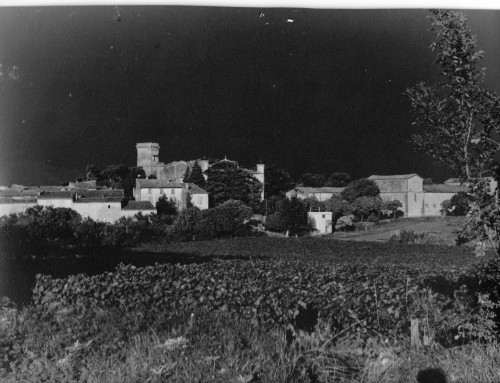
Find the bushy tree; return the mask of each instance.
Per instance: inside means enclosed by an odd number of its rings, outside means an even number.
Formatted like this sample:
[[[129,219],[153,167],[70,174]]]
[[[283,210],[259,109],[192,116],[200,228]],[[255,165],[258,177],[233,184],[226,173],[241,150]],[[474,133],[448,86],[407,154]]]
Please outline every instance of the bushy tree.
[[[430,86],[423,82],[405,91],[411,102],[414,119],[415,132],[413,138],[416,149],[431,156],[438,162],[452,169],[460,180],[468,183],[471,202],[469,218],[459,237],[459,243],[474,239],[489,240],[496,251],[500,253],[500,228],[498,224],[500,213],[498,198],[491,194],[488,183],[480,178],[484,171],[498,169],[497,154],[500,148],[496,138],[500,132],[500,100],[496,94],[486,89],[484,85],[485,69],[480,66],[480,62],[483,58],[483,52],[477,50],[475,37],[468,26],[466,16],[460,12],[433,10],[432,29],[435,35],[435,40],[430,47],[436,54],[436,62],[440,67],[442,81],[436,86]]]
[[[268,199],[273,196],[284,197],[285,193],[294,188],[296,184],[293,181],[289,173],[275,164],[271,164],[265,168],[265,189],[264,187],[265,198]]]
[[[214,208],[202,211],[202,218],[196,223],[195,231],[197,236],[203,238],[217,238],[237,235],[245,231],[244,222],[252,216],[252,209],[240,201],[230,200]]]
[[[75,230],[82,220],[81,216],[75,211],[69,208],[55,208],[51,206],[43,206],[37,205],[27,209],[25,213],[19,216],[20,223],[28,228],[28,234],[30,237],[42,240],[49,239],[55,239],[70,240],[74,239]]]
[[[326,186],[333,187],[344,187],[348,185],[352,180],[351,176],[349,174],[341,172],[335,172],[331,174],[326,183]]]
[[[258,205],[260,201],[260,195],[262,188],[262,184],[247,171],[239,168],[235,162],[229,161],[221,161],[211,166],[206,172],[207,178],[204,189],[208,192],[214,207],[215,207],[229,200],[239,200],[249,205],[253,204]]]
[[[376,197],[380,195],[380,190],[376,183],[372,180],[364,178],[351,182],[341,193],[340,196],[342,200],[346,200],[349,202],[354,202],[357,198],[364,197]]]
[[[172,231],[176,234],[181,234],[187,238],[191,238],[195,233],[196,226],[198,221],[202,219],[202,214],[200,210],[195,207],[182,210],[174,221],[172,227]]]
[[[283,231],[289,231],[289,234],[297,234],[301,233],[306,229],[307,225],[307,208],[305,203],[301,200],[295,197],[289,199],[284,199],[280,201],[277,205],[277,211],[278,212],[274,213],[279,215],[279,217],[273,217],[272,220],[281,221],[283,224]]]
[[[188,182],[192,183],[200,187],[200,188],[204,188],[205,186],[205,179],[201,168],[197,162],[195,162],[191,170],[190,176]]]
[[[331,212],[332,212],[332,223],[334,227],[336,222],[340,217],[349,215],[353,213],[353,208],[352,204],[345,200],[343,200],[338,196],[334,195],[325,202],[325,210]]]
[[[324,176],[320,174],[310,173],[305,173],[301,175],[300,180],[303,186],[306,187],[324,187],[326,182]]]
[[[395,221],[397,217],[397,210],[403,206],[401,202],[400,201],[396,199],[396,200],[385,201],[383,204],[383,209],[391,211],[394,218]]]
[[[368,219],[377,220],[382,207],[382,200],[378,197],[372,197],[364,196],[356,199],[353,203],[353,211],[354,215],[362,220]]]

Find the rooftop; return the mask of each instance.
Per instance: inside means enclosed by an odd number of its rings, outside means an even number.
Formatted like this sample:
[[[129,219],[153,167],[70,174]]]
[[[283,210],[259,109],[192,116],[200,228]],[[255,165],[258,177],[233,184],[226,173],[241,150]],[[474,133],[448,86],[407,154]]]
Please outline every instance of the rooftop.
[[[467,192],[467,187],[454,184],[424,184],[423,187],[423,192],[442,193],[450,193]]]
[[[395,179],[409,179],[416,176],[421,178],[418,174],[414,173],[410,174],[396,175],[372,175],[367,179],[376,180]]]
[[[141,188],[183,188],[183,184],[179,183],[171,182],[167,180],[149,179],[137,179],[136,181],[136,185],[138,185],[140,189]]]
[[[74,191],[49,191],[51,192],[46,192],[42,194],[37,198],[39,199],[72,199],[74,195]]]
[[[191,183],[189,185],[189,192],[192,194],[207,194],[209,193],[195,184]]]
[[[154,210],[156,213],[156,209],[155,207],[150,201],[129,201],[127,205],[122,208],[122,210]]]
[[[121,203],[122,199],[121,197],[108,197],[104,198],[100,197],[90,197],[88,198],[84,198],[78,199],[73,202],[78,203]]]
[[[328,193],[339,194],[346,188],[344,187],[310,187],[298,186],[294,189],[299,191],[302,193],[308,194],[313,193]]]
[[[114,189],[112,190],[80,190],[76,192],[78,197],[85,198],[123,198],[124,196],[124,190],[122,189]]]

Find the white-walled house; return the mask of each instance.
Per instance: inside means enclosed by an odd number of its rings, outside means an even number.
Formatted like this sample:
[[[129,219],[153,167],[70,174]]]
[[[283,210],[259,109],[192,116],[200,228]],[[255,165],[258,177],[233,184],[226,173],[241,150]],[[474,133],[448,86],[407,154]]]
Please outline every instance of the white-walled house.
[[[74,192],[72,191],[55,191],[51,192],[46,192],[42,194],[37,197],[38,204],[42,206],[51,206],[55,208],[73,208],[73,204]]]
[[[36,197],[28,197],[23,199],[3,198],[0,199],[0,217],[3,216],[13,214],[24,213],[28,208],[33,207],[37,205],[37,201]]]
[[[188,206],[188,202],[201,209],[208,209],[208,193],[196,185],[187,183],[175,183],[164,180],[150,179],[136,179],[136,187],[134,190],[134,197],[136,201],[148,201],[155,206],[157,201],[164,196],[175,203],[180,211]]]
[[[307,213],[307,217],[308,223],[313,228],[322,234],[329,234],[333,232],[332,223],[332,212],[314,212],[312,211]]]

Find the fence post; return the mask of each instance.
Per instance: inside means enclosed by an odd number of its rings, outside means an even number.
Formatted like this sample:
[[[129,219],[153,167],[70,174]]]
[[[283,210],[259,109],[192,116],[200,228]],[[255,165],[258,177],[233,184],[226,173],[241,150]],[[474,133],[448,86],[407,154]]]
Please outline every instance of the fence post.
[[[420,338],[419,325],[419,319],[411,319],[411,346],[416,348],[419,349],[422,345]]]

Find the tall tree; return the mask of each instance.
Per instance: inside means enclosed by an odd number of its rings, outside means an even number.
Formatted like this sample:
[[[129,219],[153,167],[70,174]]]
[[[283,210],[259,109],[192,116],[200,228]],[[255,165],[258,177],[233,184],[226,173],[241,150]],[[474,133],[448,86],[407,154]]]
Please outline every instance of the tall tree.
[[[325,186],[326,181],[324,176],[320,174],[310,173],[305,173],[301,175],[300,179],[303,186],[308,187],[321,187]]]
[[[191,175],[190,168],[191,167],[187,166],[182,179],[183,183],[190,183],[191,181]]]
[[[295,184],[291,178],[289,173],[275,164],[271,164],[265,168],[265,186],[264,190],[265,194],[265,198],[267,199],[273,196],[283,197],[286,192],[294,188]]]
[[[250,205],[259,205],[260,193],[262,189],[262,184],[247,171],[240,168],[235,162],[224,160],[216,163],[206,170],[207,178],[204,189],[208,192],[214,207],[219,205],[229,200],[239,200]]]
[[[190,176],[188,182],[192,183],[200,187],[200,188],[204,188],[205,184],[205,180],[202,169],[201,168],[197,162],[195,162],[191,170]]]
[[[473,239],[488,240],[499,253],[500,235],[498,198],[490,193],[489,184],[481,178],[485,171],[500,169],[495,157],[500,148],[496,138],[500,132],[500,100],[496,94],[486,89],[484,85],[485,69],[479,66],[484,54],[476,48],[477,41],[467,24],[466,16],[459,12],[433,10],[432,29],[435,35],[435,40],[430,47],[436,54],[436,63],[440,66],[442,80],[436,87],[421,83],[405,92],[411,102],[416,131],[413,136],[413,141],[417,150],[430,155],[438,162],[449,167],[461,181],[469,185],[469,193],[472,199],[469,217],[458,241],[468,241]]]
[[[352,180],[351,176],[349,174],[340,172],[336,172],[331,174],[326,183],[326,186],[333,187],[344,187],[348,185]]]

